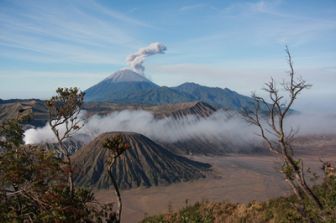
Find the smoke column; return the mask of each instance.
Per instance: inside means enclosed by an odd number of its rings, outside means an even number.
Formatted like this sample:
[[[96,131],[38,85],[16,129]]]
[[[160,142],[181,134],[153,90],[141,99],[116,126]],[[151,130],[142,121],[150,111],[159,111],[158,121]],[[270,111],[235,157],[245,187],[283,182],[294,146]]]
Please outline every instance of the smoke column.
[[[167,49],[168,48],[164,45],[160,43],[156,42],[149,44],[147,47],[139,49],[136,53],[132,54],[127,57],[127,62],[130,67],[136,72],[142,74],[144,73],[145,68],[143,65],[145,58],[152,55],[159,54],[163,54]]]

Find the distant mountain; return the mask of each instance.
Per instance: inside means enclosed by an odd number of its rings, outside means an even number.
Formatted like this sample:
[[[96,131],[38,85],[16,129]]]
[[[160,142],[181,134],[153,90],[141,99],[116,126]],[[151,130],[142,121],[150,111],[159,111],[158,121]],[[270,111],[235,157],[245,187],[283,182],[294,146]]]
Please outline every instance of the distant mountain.
[[[149,105],[133,104],[132,105],[126,104],[118,104],[110,102],[88,102],[83,104],[82,109],[86,111],[86,115],[89,117],[93,115],[106,115],[112,112],[127,110],[142,110],[150,112],[157,118],[172,117],[177,118],[181,118],[187,115],[193,115],[199,117],[207,117],[214,113],[217,110],[207,103],[195,101],[195,102],[178,103],[174,104],[153,105],[147,106]],[[48,110],[44,101],[35,99],[16,99],[14,100],[4,100],[2,104],[0,104],[0,123],[6,120],[16,118],[20,110],[24,110],[24,114],[31,115],[31,118],[24,124],[29,124],[38,127],[42,127],[47,123],[48,117]]]
[[[196,99],[192,96],[188,94],[184,93],[168,87],[162,86],[164,87],[161,87],[153,88],[136,92],[134,92],[128,96],[126,101],[124,102],[127,103],[137,104],[154,105],[171,104],[175,103],[188,102],[196,101]]]
[[[177,119],[184,117],[188,115],[193,115],[197,117],[208,117],[217,110],[208,104],[203,102],[196,101],[194,102],[189,102],[172,104],[154,105],[149,106],[147,105],[141,105],[132,104],[134,105],[122,104],[117,104],[109,102],[89,102],[84,104],[83,109],[86,110],[89,116],[97,114],[103,116],[108,114],[112,112],[119,112],[125,110],[142,110],[150,112],[154,115],[154,117],[158,119],[166,117],[173,117]]]
[[[146,78],[142,75],[135,72],[129,69],[124,69],[116,72],[97,84],[91,87],[85,91],[85,102],[94,101],[112,101],[118,103],[129,103],[129,96],[137,92],[140,92],[154,88],[158,88],[158,86]]]
[[[167,150],[141,134],[126,132],[114,132],[110,133],[105,133],[99,136],[74,154],[72,158],[75,171],[75,181],[78,185],[99,188],[108,188],[113,186],[107,171],[108,150],[101,145],[106,138],[112,137],[117,135],[121,135],[125,141],[132,147],[128,150],[117,160],[112,172],[115,177],[118,184],[121,188],[130,188],[142,186],[146,186],[163,185],[178,182],[186,181],[205,177],[205,173],[210,170],[210,165],[185,158],[177,155]]]
[[[206,103],[196,101],[198,102],[191,102],[172,104],[163,105],[155,106],[148,107],[153,114],[154,114],[156,118],[171,117],[175,118],[176,119],[180,119],[184,118],[189,115],[195,116],[199,118],[205,118],[210,116],[217,111],[217,110],[210,105]]]
[[[23,100],[19,99],[12,99],[10,100],[3,100],[0,104],[0,123],[6,120],[13,119],[17,118],[19,113],[21,113],[21,115],[27,115],[31,118],[24,123],[29,124],[36,126],[41,126],[45,125],[46,121],[47,121],[48,117],[47,107],[45,106],[44,101],[36,99],[27,99]]]
[[[223,108],[233,110],[239,110],[243,107],[249,107],[254,104],[254,100],[250,97],[245,96],[238,94],[238,93],[227,88],[209,87],[204,86],[194,83],[190,83],[188,82],[173,88],[174,89],[182,93],[188,94],[193,96],[196,100],[205,102],[217,108]]]
[[[85,91],[86,92],[85,101],[88,102],[99,101],[112,102],[122,104],[162,105],[163,104],[167,104],[187,102],[202,101],[207,103],[214,107],[232,110],[239,110],[242,108],[249,108],[254,105],[254,100],[249,97],[241,95],[227,88],[224,89],[216,87],[208,87],[193,83],[185,83],[176,87],[160,87],[149,80],[142,75],[128,69],[124,69],[116,72],[104,80]]]

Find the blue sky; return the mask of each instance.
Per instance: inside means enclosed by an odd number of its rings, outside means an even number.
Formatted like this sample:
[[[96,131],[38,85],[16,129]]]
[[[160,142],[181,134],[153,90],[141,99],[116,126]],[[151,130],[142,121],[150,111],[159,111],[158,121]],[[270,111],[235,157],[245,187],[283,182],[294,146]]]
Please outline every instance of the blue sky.
[[[0,98],[47,98],[60,86],[77,86],[84,90],[119,69],[127,66],[124,58],[153,42],[160,42],[167,46],[166,54],[148,57],[145,62],[145,75],[159,85],[174,86],[188,81],[210,86],[227,87],[246,95],[252,91],[261,89],[263,84],[271,75],[281,79],[286,77],[287,66],[284,47],[287,43],[292,52],[297,72],[314,86],[303,97],[301,105],[308,104],[310,99],[318,100],[325,108],[334,109],[333,105],[336,100],[335,84],[336,80],[336,0],[312,1],[286,0],[263,1],[259,0],[249,1],[230,1],[226,0],[210,1],[165,1],[115,0],[111,1],[77,0],[44,1],[16,0],[0,0]]]

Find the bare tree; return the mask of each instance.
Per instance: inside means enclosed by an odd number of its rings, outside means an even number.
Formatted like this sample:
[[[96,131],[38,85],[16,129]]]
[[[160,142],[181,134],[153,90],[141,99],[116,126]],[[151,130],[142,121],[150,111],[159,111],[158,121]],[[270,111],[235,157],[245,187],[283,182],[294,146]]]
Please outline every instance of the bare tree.
[[[108,168],[107,170],[112,181],[113,185],[115,189],[115,195],[117,198],[117,211],[116,222],[121,222],[122,207],[122,203],[121,196],[118,185],[112,173],[112,169],[118,157],[120,157],[128,148],[129,150],[129,146],[126,142],[125,144],[123,137],[120,135],[118,135],[111,138],[107,138],[104,143],[103,146],[109,150],[109,157]]]
[[[258,127],[260,131],[260,135],[267,146],[270,152],[282,160],[283,164],[281,171],[285,176],[286,180],[302,205],[301,214],[305,215],[303,199],[308,198],[319,210],[323,210],[323,206],[320,200],[313,191],[306,181],[304,171],[303,160],[294,158],[294,150],[293,141],[296,132],[292,129],[286,132],[285,123],[285,119],[291,112],[292,105],[303,90],[311,87],[311,85],[306,83],[306,81],[300,78],[297,78],[294,70],[292,58],[287,45],[285,51],[288,57],[289,73],[289,81],[284,81],[280,86],[283,88],[279,88],[273,79],[265,84],[264,91],[268,92],[269,100],[269,104],[265,99],[254,94],[252,96],[255,101],[255,107],[253,111],[244,110],[243,117],[250,123]],[[281,90],[286,93],[281,94]]]
[[[63,142],[73,136],[83,125],[78,117],[81,107],[83,103],[84,95],[79,89],[75,87],[76,88],[58,88],[56,91],[57,95],[52,97],[51,99],[46,102],[48,108],[49,114],[49,124],[52,130],[56,137],[59,147],[57,147],[59,153],[63,155],[67,166],[68,178],[68,182],[70,194],[73,195],[74,188],[73,177],[73,169],[70,157],[71,154]]]

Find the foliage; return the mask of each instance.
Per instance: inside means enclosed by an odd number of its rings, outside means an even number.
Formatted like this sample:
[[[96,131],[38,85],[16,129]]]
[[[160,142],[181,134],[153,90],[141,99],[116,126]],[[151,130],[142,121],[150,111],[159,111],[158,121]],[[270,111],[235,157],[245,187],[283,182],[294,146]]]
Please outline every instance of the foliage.
[[[23,143],[23,135],[24,131],[22,130],[21,126],[18,121],[14,120],[8,120],[1,124],[0,125],[0,148],[7,148],[16,147]]]
[[[63,160],[54,151],[48,151],[41,146],[23,145],[23,131],[20,123],[21,117],[17,119],[7,121],[0,125],[0,222],[108,222],[112,222],[116,219],[112,204],[100,204],[94,199],[94,195],[90,189],[75,187],[70,187],[68,180],[69,174],[69,166],[71,172],[71,166],[69,153],[65,154],[67,159]],[[48,103],[50,107],[51,123],[58,127],[62,123],[66,125],[67,132],[63,136],[57,135],[61,149],[64,149],[63,140],[71,136],[74,131],[78,130],[77,115],[84,96],[75,88],[69,89],[58,89],[58,96],[53,97]],[[55,133],[59,133],[57,128]]]
[[[158,223],[156,222],[165,223],[170,223],[174,222],[179,223],[208,223],[213,222],[214,219],[211,212],[210,213],[210,209],[204,212],[204,210],[201,206],[205,203],[196,203],[196,204],[192,206],[188,206],[176,213],[170,213],[158,216],[148,217],[141,222],[146,223]]]
[[[109,159],[110,159],[109,164],[113,164],[116,158],[117,158],[128,149],[130,148],[129,144],[127,144],[121,135],[117,135],[111,138],[108,138],[104,141],[103,146],[103,147],[108,149],[110,154]]]
[[[56,149],[65,159],[65,164],[67,165],[68,179],[68,183],[70,194],[72,197],[74,192],[73,173],[73,169],[70,157],[71,153],[64,144],[64,141],[68,139],[82,127],[81,122],[78,117],[80,112],[81,107],[83,103],[84,97],[84,93],[75,87],[76,88],[58,88],[56,91],[57,95],[52,97],[51,99],[46,102],[48,108],[49,118],[49,124],[56,138],[59,145]]]
[[[14,131],[14,128],[19,128],[20,124],[11,119],[10,124],[11,125],[2,125],[0,129],[3,145],[0,157],[0,195],[1,199],[0,204],[0,222],[79,222],[91,216],[91,211],[86,207],[86,203],[93,201],[92,193],[88,190],[77,190],[73,199],[69,194],[68,188],[64,182],[66,182],[66,177],[61,167],[63,165],[60,159],[55,156],[51,151],[47,151],[36,146],[27,146],[18,144],[22,142],[22,131]],[[9,129],[8,130],[8,126],[14,127]]]
[[[52,97],[51,99],[46,102],[46,104],[49,110],[50,117],[50,121],[53,122],[60,123],[62,124],[68,121],[76,121],[76,115],[78,114],[83,103],[84,95],[84,93],[79,90],[79,89],[75,87],[76,88],[58,88],[56,91],[57,95]],[[75,120],[71,120],[72,117]]]

